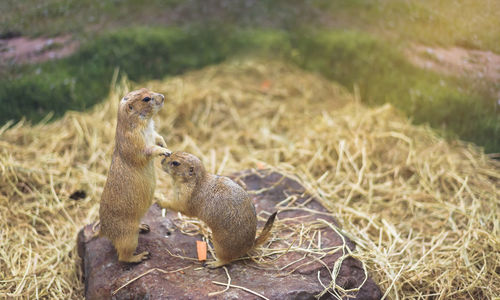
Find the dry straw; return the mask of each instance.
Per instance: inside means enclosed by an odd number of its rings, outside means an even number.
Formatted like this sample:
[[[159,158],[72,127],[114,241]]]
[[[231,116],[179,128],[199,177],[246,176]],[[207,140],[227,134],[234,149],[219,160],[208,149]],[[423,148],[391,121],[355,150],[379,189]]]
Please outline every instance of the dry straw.
[[[358,245],[353,255],[362,260],[371,276],[378,282],[388,298],[490,299],[500,295],[500,163],[489,158],[474,146],[456,141],[445,141],[427,127],[415,126],[388,105],[371,109],[365,107],[339,87],[319,77],[279,63],[264,61],[236,61],[163,81],[145,83],[147,87],[166,94],[167,104],[156,119],[157,128],[164,136],[171,149],[189,151],[202,158],[209,171],[221,174],[254,167],[272,166],[299,177],[310,192],[323,202],[343,226],[342,231]],[[8,129],[0,128],[0,297],[68,299],[83,297],[83,287],[75,245],[76,235],[81,227],[97,218],[98,204],[110,162],[118,101],[129,87],[127,82],[113,85],[109,99],[89,113],[68,113],[60,120],[34,126],[21,122]],[[158,170],[157,198],[169,197],[170,180]],[[87,197],[77,200],[71,199],[70,194],[83,189]]]

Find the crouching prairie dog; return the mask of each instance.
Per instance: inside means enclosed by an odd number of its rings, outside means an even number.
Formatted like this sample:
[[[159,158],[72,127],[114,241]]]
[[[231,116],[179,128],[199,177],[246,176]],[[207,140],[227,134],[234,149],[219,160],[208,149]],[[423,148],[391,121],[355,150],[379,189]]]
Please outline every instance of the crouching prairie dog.
[[[138,242],[139,230],[149,232],[149,225],[139,223],[141,219],[151,205],[156,183],[153,160],[156,157],[170,155],[171,151],[167,149],[164,139],[155,131],[152,117],[160,110],[164,103],[164,95],[141,89],[129,93],[121,99],[119,104],[114,151],[107,179],[101,198],[99,213],[100,225],[99,232],[95,235],[104,236],[110,239],[117,251],[119,262],[137,263],[149,258],[149,254],[147,251],[134,255]]]
[[[159,203],[162,207],[176,211],[190,217],[195,217],[205,222],[210,228],[212,232],[212,240],[217,260],[206,264],[211,268],[220,267],[244,255],[253,248],[265,242],[268,238],[275,219],[276,213],[270,216],[265,225],[260,236],[255,240],[257,221],[255,208],[248,194],[244,189],[229,178],[208,173],[199,158],[191,154],[183,152],[175,152],[162,160],[162,169],[173,177],[174,198]]]

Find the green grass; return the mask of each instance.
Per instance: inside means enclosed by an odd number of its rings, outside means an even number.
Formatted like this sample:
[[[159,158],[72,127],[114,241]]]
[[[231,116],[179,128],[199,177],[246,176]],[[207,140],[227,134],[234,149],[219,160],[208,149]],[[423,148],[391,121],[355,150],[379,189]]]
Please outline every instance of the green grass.
[[[431,0],[404,2],[392,0],[392,7],[396,8],[403,6],[401,10],[395,12],[392,16],[398,15],[397,21],[394,25],[398,30],[401,36],[410,41],[416,40],[418,42],[425,44],[436,44],[444,46],[454,45],[469,48],[473,48],[485,50],[490,50],[500,54],[500,1],[492,0],[477,1],[475,0],[439,1]]]
[[[494,0],[422,0],[414,1],[392,0],[356,0],[334,1],[315,0],[314,4],[333,20],[333,25],[342,27],[368,31],[375,35],[383,37],[397,44],[401,42],[443,46],[460,46],[468,48],[487,50],[500,53],[500,1]]]
[[[70,33],[80,35],[87,33],[94,33],[105,28],[115,28],[130,25],[162,25],[161,13],[179,4],[181,0],[146,0],[142,1],[132,0],[103,0],[99,1],[89,0],[27,0],[23,1],[11,0],[1,0],[0,5],[0,11],[9,13],[0,13],[0,36],[12,34],[20,34],[28,36],[52,36]]]
[[[224,35],[218,35],[210,30],[200,31],[196,30],[182,31],[178,29],[155,29],[135,28],[105,34],[87,43],[76,53],[68,58],[25,67],[14,72],[18,76],[12,75],[0,81],[0,99],[5,109],[0,111],[0,122],[3,123],[9,119],[18,119],[24,116],[30,120],[38,121],[50,112],[54,112],[56,117],[61,115],[67,110],[85,110],[102,99],[107,94],[112,76],[115,69],[127,74],[132,81],[140,81],[178,74],[184,71],[223,61],[229,55],[229,49],[225,48]]]
[[[398,0],[312,0],[306,1],[288,0],[232,1],[217,0],[209,1],[155,0],[104,0],[100,1],[86,0],[2,0],[0,4],[0,11],[9,13],[0,14],[0,36],[12,33],[18,33],[29,36],[52,35],[71,33],[79,35],[92,34],[98,31],[124,27],[173,25],[178,26],[218,22],[227,26],[293,30],[307,26],[326,29],[345,29],[367,31],[396,43],[406,42],[450,46],[456,45],[493,51],[500,54],[500,0],[420,0],[416,1]]]
[[[104,34],[86,43],[74,54],[64,59],[32,65],[14,66],[0,78],[0,100],[4,109],[0,110],[0,125],[12,119],[17,120],[23,117],[36,123],[52,111],[57,118],[69,110],[78,110],[83,111],[103,99],[108,92],[111,79],[116,69],[122,74],[126,74],[129,79],[137,82],[160,78],[170,75],[176,75],[189,70],[200,68],[209,64],[219,63],[227,58],[250,49],[259,50],[271,53],[286,41],[286,35],[280,32],[262,32],[242,31],[237,33],[218,27],[194,27],[184,30],[176,28],[146,28],[142,27],[125,29]]]
[[[370,105],[380,105],[388,102],[403,111],[418,124],[426,123],[448,135],[459,137],[485,147],[486,152],[500,152],[500,114],[495,112],[496,104],[494,100],[476,91],[473,84],[456,78],[441,76],[435,73],[417,68],[407,62],[398,51],[372,36],[353,31],[347,32],[322,32],[315,34],[300,34],[293,43],[300,55],[293,58],[294,62],[305,69],[318,72],[327,77],[342,84],[352,90],[354,85],[359,86],[362,100]]]
[[[24,116],[33,121],[38,121],[51,111],[60,117],[67,109],[84,110],[106,97],[114,70],[118,68],[132,80],[138,82],[181,73],[185,71],[220,62],[228,58],[247,53],[270,55],[290,61],[305,69],[317,72],[351,89],[355,85],[359,86],[363,102],[373,105],[389,102],[412,117],[416,123],[428,123],[435,128],[485,147],[487,152],[500,152],[500,117],[494,112],[496,104],[463,81],[419,69],[409,64],[398,51],[376,37],[356,31],[300,31],[293,33],[276,30],[227,29],[216,27],[193,27],[189,29],[141,28],[130,28],[104,34],[87,43],[75,54],[64,59],[31,66],[25,66],[0,81],[0,100],[4,109],[0,111],[0,124],[12,119],[17,120]]]

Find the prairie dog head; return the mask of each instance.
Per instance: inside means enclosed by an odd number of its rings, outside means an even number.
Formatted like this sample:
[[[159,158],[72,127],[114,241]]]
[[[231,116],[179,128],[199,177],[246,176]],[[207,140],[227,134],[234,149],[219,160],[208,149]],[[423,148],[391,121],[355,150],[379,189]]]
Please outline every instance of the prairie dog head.
[[[145,88],[143,88],[138,90],[132,91],[121,99],[119,106],[118,119],[126,119],[133,124],[139,124],[143,123],[144,125],[160,110],[164,103],[164,96],[161,94],[152,92]]]
[[[170,156],[163,159],[161,163],[162,165],[162,169],[170,175],[176,181],[187,182],[196,181],[201,178],[205,175],[205,170],[203,165],[200,159],[194,155],[186,152],[173,152]]]

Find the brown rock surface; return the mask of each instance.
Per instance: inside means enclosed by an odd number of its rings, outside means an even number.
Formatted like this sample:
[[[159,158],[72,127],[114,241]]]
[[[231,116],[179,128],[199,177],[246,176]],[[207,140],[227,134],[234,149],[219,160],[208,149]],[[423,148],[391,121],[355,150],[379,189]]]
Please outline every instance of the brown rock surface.
[[[261,220],[259,230],[271,212],[279,211],[272,238],[258,253],[263,254],[265,263],[257,263],[249,259],[234,262],[227,266],[232,285],[243,287],[271,299],[312,299],[323,291],[332,281],[333,265],[341,263],[335,283],[345,290],[356,289],[347,293],[355,299],[379,299],[382,293],[372,279],[366,278],[361,262],[342,254],[354,249],[354,244],[348,239],[337,234],[334,229],[336,222],[316,200],[305,193],[305,189],[296,181],[276,172],[266,171],[245,171],[231,176],[246,183],[247,189],[251,194]],[[120,264],[111,243],[105,238],[90,239],[92,232],[91,224],[84,227],[78,235],[78,247],[85,279],[85,293],[87,299],[207,299],[209,293],[225,290],[225,285],[215,285],[213,281],[228,283],[226,272],[223,268],[213,270],[205,268],[196,259],[196,240],[202,240],[192,225],[185,226],[187,220],[170,211],[162,218],[160,208],[154,204],[142,220],[151,226],[151,233],[140,234],[138,252],[148,250],[152,258],[138,265]],[[226,292],[210,297],[214,299],[260,299],[256,295],[237,287],[230,287]],[[334,299],[334,294],[341,295],[338,289],[329,289],[321,299]],[[127,283],[146,272],[150,272],[132,282]]]

